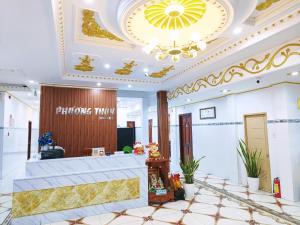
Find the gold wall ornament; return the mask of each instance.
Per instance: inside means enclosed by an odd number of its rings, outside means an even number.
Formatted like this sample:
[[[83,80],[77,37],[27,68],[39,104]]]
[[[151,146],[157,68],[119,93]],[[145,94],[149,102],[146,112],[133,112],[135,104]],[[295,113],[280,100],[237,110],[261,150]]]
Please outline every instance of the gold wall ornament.
[[[124,41],[118,37],[110,32],[106,30],[101,28],[100,26],[96,21],[94,15],[95,14],[93,11],[85,9],[85,10],[82,11],[83,18],[82,19],[82,33],[86,35],[91,37],[104,38],[111,40],[122,42]]]
[[[172,70],[174,70],[174,66],[172,65],[173,66],[165,67],[160,71],[158,72],[154,72],[149,75],[149,77],[156,78],[161,78],[167,75],[167,73],[171,71]]]
[[[236,65],[231,66],[217,74],[213,73],[207,76],[198,79],[190,84],[184,84],[183,86],[179,87],[172,91],[168,92],[168,98],[169,100],[177,98],[179,95],[190,94],[198,91],[202,88],[214,87],[231,82],[234,77],[243,77],[246,75],[255,75],[267,71],[271,69],[279,68],[285,64],[291,57],[296,56],[300,57],[300,39],[297,43],[293,43],[287,44],[281,47],[276,51],[273,54],[269,53],[265,55],[262,59],[251,58],[244,62]]]
[[[144,15],[147,21],[154,26],[161,29],[165,29],[172,30],[181,29],[185,27],[188,27],[193,24],[197,22],[202,18],[206,11],[206,5],[205,1],[201,0],[165,0],[156,4],[148,6],[144,11]]]
[[[95,67],[91,66],[91,62],[95,60],[89,57],[91,56],[86,55],[83,57],[79,57],[80,61],[81,61],[80,64],[74,66],[74,69],[77,70],[86,72],[89,71],[93,71]]]
[[[132,61],[128,63],[124,63],[124,64],[123,68],[119,69],[117,69],[115,70],[115,74],[122,75],[129,75],[133,72],[132,68],[133,70],[133,67],[137,66],[137,65],[133,59]]]
[[[275,3],[281,1],[279,0],[265,0],[265,1],[257,5],[256,10],[261,11],[268,9],[270,7]]]

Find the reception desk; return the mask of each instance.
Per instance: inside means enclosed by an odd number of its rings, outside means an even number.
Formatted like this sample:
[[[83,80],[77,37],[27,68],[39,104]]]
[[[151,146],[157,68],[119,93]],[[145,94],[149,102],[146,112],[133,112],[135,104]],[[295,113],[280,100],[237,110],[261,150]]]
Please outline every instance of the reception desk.
[[[35,161],[30,161],[26,163],[26,178],[14,180],[13,191],[12,225],[31,225],[44,224],[71,219],[89,216],[132,208],[148,206],[148,183],[147,168],[145,165],[145,156],[136,156],[131,154],[125,155],[115,155],[99,157],[86,157],[58,159]]]

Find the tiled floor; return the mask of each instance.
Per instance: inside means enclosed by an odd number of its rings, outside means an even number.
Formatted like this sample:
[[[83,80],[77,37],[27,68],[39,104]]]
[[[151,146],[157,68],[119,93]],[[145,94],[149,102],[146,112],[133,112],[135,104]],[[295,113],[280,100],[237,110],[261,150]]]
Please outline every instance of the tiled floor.
[[[0,194],[0,223],[1,225],[8,216],[9,216],[11,209],[12,199],[11,194]]]
[[[273,210],[277,213],[282,216],[287,216],[297,220],[299,220],[300,225],[300,202],[293,202],[282,199],[274,198],[271,193],[268,193],[260,191],[256,193],[249,191],[247,186],[245,186],[234,184],[225,179],[221,178],[211,175],[204,174],[200,172],[196,174],[197,180],[201,181],[207,184],[217,188],[217,189],[225,191],[224,193],[228,192],[240,198],[253,205],[257,205]]]
[[[223,195],[208,189],[200,187],[193,201],[182,201],[172,202],[161,205],[144,207],[142,208],[130,209],[120,212],[104,214],[96,216],[65,221],[51,224],[52,225],[73,225],[77,224],[92,225],[100,225],[104,224],[115,225],[165,225],[169,224],[178,225],[247,225],[270,225],[289,224],[263,213],[259,212],[255,209],[232,200]]]

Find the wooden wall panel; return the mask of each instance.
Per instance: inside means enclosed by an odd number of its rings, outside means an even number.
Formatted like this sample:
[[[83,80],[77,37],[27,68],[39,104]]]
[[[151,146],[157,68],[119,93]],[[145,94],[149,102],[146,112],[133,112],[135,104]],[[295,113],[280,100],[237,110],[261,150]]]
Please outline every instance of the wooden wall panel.
[[[105,147],[106,152],[114,152],[117,147],[117,115],[116,104],[117,94],[115,90],[88,89],[74,88],[67,88],[42,86],[41,91],[40,124],[40,135],[45,132],[49,131],[53,132],[54,138],[56,144],[63,147],[66,151],[66,157],[70,157],[83,156],[84,148],[101,147]],[[63,107],[83,107],[92,108],[93,112],[92,115],[61,115],[56,114],[56,108],[60,106]],[[94,107],[99,108],[115,108],[115,112],[111,119],[99,119],[99,116],[94,114]]]

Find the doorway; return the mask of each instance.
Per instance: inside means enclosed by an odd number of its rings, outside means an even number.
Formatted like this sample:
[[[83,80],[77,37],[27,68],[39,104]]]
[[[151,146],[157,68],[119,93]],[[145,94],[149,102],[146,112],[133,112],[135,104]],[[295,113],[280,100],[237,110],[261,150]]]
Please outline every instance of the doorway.
[[[193,151],[192,132],[192,114],[190,113],[186,114],[183,114],[179,115],[179,125],[180,145],[180,156],[181,162],[186,162],[192,159],[193,159]]]
[[[272,183],[271,178],[270,163],[268,143],[267,120],[267,115],[264,113],[260,113],[258,114],[244,115],[245,133],[245,141],[248,146],[249,150],[256,149],[261,151],[261,159],[262,173],[260,179],[260,184],[259,189],[265,191],[272,192]]]
[[[153,120],[151,119],[148,120],[148,125],[149,139],[149,143],[152,143],[152,134]]]

